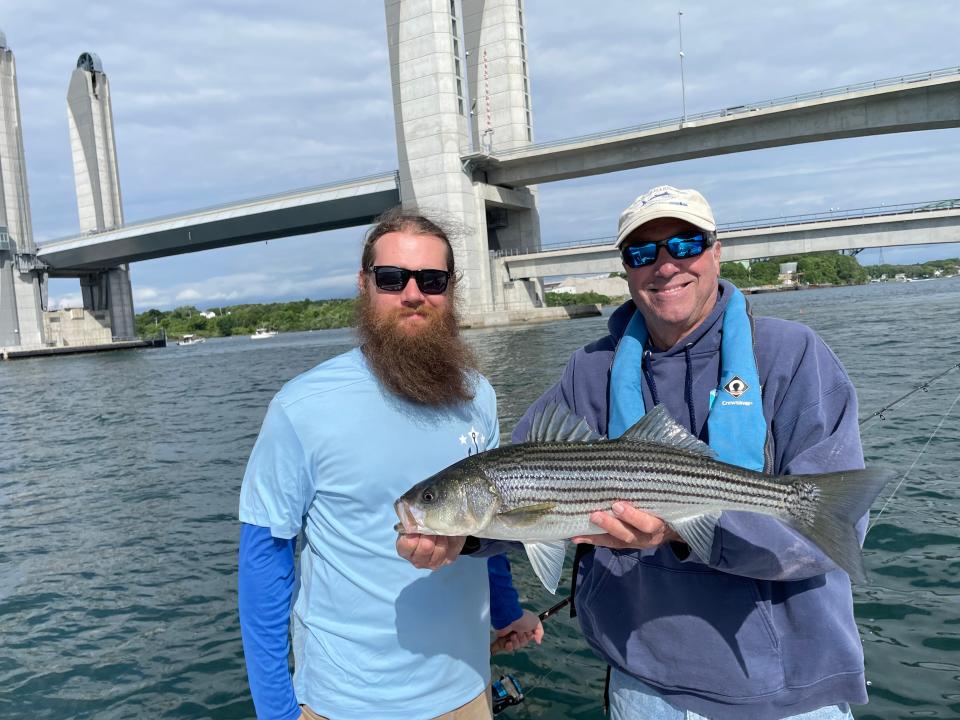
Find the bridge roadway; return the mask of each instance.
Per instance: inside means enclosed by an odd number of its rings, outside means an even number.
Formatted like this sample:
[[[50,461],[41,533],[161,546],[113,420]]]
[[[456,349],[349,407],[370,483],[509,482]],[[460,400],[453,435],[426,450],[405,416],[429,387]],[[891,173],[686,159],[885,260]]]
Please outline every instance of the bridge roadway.
[[[396,171],[372,176],[213,207],[138,223],[99,233],[70,237],[45,243],[38,248],[38,258],[50,266],[49,274],[53,277],[68,277],[125,263],[252,242],[368,224],[379,214],[400,202]]]
[[[814,92],[742,106],[738,106],[581,137],[531,145],[507,152],[469,154],[463,158],[464,167],[477,180],[510,187],[536,184],[731,153],[796,144],[891,133],[960,127],[960,67],[945,69]]]
[[[722,261],[735,261],[775,257],[820,251],[847,250],[920,244],[960,242],[960,199],[931,202],[745,222],[718,226],[718,237],[722,244]],[[504,266],[506,276],[511,280],[557,276],[622,272],[621,260],[613,245],[615,237],[610,236],[573,247],[550,247],[537,252],[498,255],[497,262]]]
[[[568,140],[528,146],[509,153],[465,155],[461,161],[492,205],[509,206],[512,198],[529,195],[520,191],[521,186],[695,158],[791,144],[905,131],[960,127],[960,67],[777,99]],[[65,238],[43,244],[37,251],[52,277],[70,277],[131,262],[294,235],[367,224],[382,211],[400,202],[398,173],[394,172],[279,194],[133,224],[100,233]],[[732,259],[788,254],[802,250],[784,250],[774,231],[725,233],[725,257]],[[859,240],[858,219],[844,226],[810,227],[810,240],[830,242],[815,249],[870,247],[872,241]],[[945,242],[900,231],[896,243],[887,240],[892,234],[883,232],[876,245]],[[924,229],[912,222],[897,226]],[[790,234],[798,242],[798,230]],[[515,258],[509,265],[520,268]]]

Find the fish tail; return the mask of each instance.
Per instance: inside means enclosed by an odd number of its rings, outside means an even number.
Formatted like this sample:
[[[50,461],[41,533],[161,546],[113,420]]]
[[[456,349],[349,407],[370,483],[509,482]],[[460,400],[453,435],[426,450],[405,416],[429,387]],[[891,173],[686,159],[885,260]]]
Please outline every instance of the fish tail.
[[[866,513],[885,485],[894,477],[895,473],[888,469],[872,467],[865,469],[803,476],[792,483],[797,496],[797,502],[791,504],[789,524],[814,543],[856,582],[861,583],[867,581],[861,548],[855,527],[860,518]]]

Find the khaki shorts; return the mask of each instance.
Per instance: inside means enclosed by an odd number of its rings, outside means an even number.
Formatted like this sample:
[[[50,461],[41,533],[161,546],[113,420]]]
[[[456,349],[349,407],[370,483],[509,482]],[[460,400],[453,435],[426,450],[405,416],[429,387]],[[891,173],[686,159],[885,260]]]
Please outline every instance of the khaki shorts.
[[[486,691],[464,705],[449,712],[436,717],[434,720],[492,720],[492,693],[488,687]],[[301,720],[327,720],[329,719],[316,713],[305,705],[301,705],[302,714]]]

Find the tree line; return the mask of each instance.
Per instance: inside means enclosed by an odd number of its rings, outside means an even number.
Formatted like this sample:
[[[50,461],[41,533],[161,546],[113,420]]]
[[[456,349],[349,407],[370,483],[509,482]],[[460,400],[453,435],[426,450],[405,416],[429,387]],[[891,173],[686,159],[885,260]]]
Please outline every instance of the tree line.
[[[748,268],[737,262],[721,263],[721,275],[739,287],[750,287],[780,284],[779,269],[782,263],[797,262],[797,269],[794,281],[800,285],[840,285],[863,284],[872,279],[886,278],[892,280],[899,274],[912,279],[919,279],[955,275],[960,271],[960,259],[935,260],[911,265],[894,265],[888,264],[861,266],[856,257],[835,252],[821,252],[802,255],[788,256],[773,260],[752,262]]]
[[[161,329],[169,336],[176,337],[191,334],[207,337],[220,337],[238,335],[249,335],[261,328],[285,332],[327,329],[346,327],[353,324],[355,299],[312,300],[305,299],[301,301],[264,304],[247,304],[212,308],[215,317],[205,317],[196,306],[182,306],[170,311],[151,309],[136,316],[137,333],[142,337],[157,335]]]
[[[803,285],[843,285],[862,284],[868,282],[870,278],[867,269],[860,265],[855,256],[841,254],[834,252],[821,252],[802,255],[787,256],[770,260],[751,262],[748,268],[738,262],[721,263],[721,276],[739,287],[750,287],[780,285],[780,264],[796,262],[797,266],[794,282]]]
[[[346,327],[354,324],[355,299],[305,300],[281,303],[233,305],[213,308],[214,317],[205,317],[196,306],[184,306],[168,311],[151,309],[136,316],[137,333],[142,337],[156,336],[162,330],[170,337],[181,337],[186,334],[216,337],[252,334],[258,327],[283,332],[316,330]],[[935,277],[938,272],[942,275],[954,275],[960,273],[960,259],[935,260],[913,265],[889,265],[861,266],[855,257],[834,252],[824,252],[778,258],[774,261],[756,261],[745,267],[737,262],[721,263],[721,275],[739,287],[751,287],[780,284],[779,271],[780,263],[797,262],[795,281],[802,285],[834,285],[861,284],[883,276],[892,280],[897,273],[913,279]],[[548,306],[583,304],[609,304],[620,299],[592,292],[573,294],[548,293],[544,296]]]
[[[960,271],[960,259],[956,258],[928,261],[920,264],[908,265],[900,265],[884,264],[869,266],[866,269],[872,279],[885,277],[892,280],[896,275],[901,274],[912,279],[923,279],[936,277],[938,273],[942,276],[957,275]]]

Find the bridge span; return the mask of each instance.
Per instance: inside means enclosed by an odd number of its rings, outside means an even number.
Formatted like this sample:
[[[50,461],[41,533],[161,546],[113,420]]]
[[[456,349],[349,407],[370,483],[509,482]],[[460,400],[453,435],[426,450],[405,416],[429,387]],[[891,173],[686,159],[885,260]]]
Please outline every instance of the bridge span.
[[[554,142],[521,146],[492,154],[474,153],[460,156],[482,204],[509,212],[536,210],[535,199],[523,186],[676,161],[774,146],[875,134],[960,126],[960,68],[950,68],[807,93]],[[120,264],[283,237],[367,224],[382,211],[402,201],[399,170],[362,178],[286,192],[51,241],[40,246],[36,255],[49,266],[51,277],[71,277]],[[880,231],[875,218],[861,223],[865,216],[847,216],[845,221],[803,225],[811,231],[803,245],[799,226],[789,230],[754,229],[725,233],[725,258],[733,260],[832,249],[942,242],[913,232],[927,229],[914,221],[894,222],[889,233]],[[515,258],[525,253],[518,239],[500,243]],[[570,256],[592,264],[590,251],[579,249]],[[557,249],[551,248],[536,254],[538,264]],[[520,268],[518,259],[508,261],[508,268]],[[865,244],[856,238],[866,233],[872,239]],[[527,277],[523,271],[509,278]]]
[[[617,270],[620,265],[611,249],[594,247],[521,255],[523,248],[541,249],[536,184],[710,156],[803,143],[889,133],[960,127],[960,67],[830,89],[535,146],[522,1],[433,0],[411,3],[384,0],[399,169],[394,172],[126,225],[122,212],[109,83],[96,53],[81,54],[68,93],[68,111],[81,233],[38,246],[32,240],[13,56],[0,33],[0,139],[0,187],[0,327],[0,346],[44,346],[64,340],[63,325],[43,309],[46,277],[79,277],[87,323],[108,339],[122,339],[135,329],[129,262],[370,223],[383,210],[398,203],[451,218],[465,231],[451,238],[462,278],[459,289],[477,324],[504,324],[543,308],[543,275]],[[784,226],[728,229],[723,232],[726,259],[772,256],[817,250],[956,241],[956,208],[901,217],[874,215]]]
[[[38,248],[37,257],[49,266],[48,272],[51,277],[73,277],[120,264],[277,238],[368,224],[381,212],[400,203],[396,171],[222,205],[145,221],[102,232],[77,235],[45,243]]]
[[[464,167],[475,178],[494,185],[530,185],[706,157],[781,146],[873,135],[958,127],[960,121],[960,70],[955,67],[823,90],[643,124],[627,128],[500,151],[472,153],[463,157]]]
[[[849,250],[919,244],[960,242],[960,198],[943,201],[902,205],[724,224],[718,225],[718,237],[722,244],[722,261],[736,261],[778,257],[820,251]],[[571,247],[549,247],[530,252],[496,253],[496,261],[511,280],[582,274],[597,274],[623,271],[620,257],[614,247],[614,236],[594,239]]]

